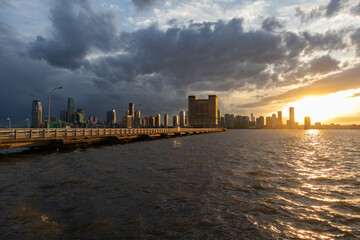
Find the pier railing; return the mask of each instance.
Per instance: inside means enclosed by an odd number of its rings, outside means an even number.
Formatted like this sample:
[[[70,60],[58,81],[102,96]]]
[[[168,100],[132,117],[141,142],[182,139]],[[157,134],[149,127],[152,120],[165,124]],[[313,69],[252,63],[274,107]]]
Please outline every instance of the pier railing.
[[[13,139],[23,139],[56,138],[70,137],[87,136],[95,136],[118,135],[124,135],[147,134],[154,134],[169,133],[199,131],[210,131],[219,130],[221,129],[207,128],[128,128],[72,128],[68,129],[62,128],[57,129],[31,128],[28,129],[24,128],[18,129],[0,129],[0,140]]]

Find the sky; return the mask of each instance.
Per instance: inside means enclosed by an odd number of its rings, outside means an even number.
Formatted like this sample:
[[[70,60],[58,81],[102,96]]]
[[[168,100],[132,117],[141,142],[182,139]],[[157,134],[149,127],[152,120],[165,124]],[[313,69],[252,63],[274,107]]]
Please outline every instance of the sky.
[[[187,96],[194,95],[204,98],[215,93],[219,98],[219,104],[222,114],[248,115],[263,116],[282,110],[285,120],[288,115],[288,106],[294,106],[296,118],[300,123],[305,115],[314,116],[313,120],[325,123],[360,124],[360,0],[265,0],[172,0],[0,0],[0,126],[6,126],[8,116],[16,126],[26,125],[26,118],[30,118],[32,101],[38,98],[43,104],[43,113],[47,114],[48,93],[55,87],[62,86],[62,90],[55,91],[51,97],[51,115],[59,116],[60,110],[66,110],[67,97],[74,97],[75,108],[85,109],[86,116],[95,115],[105,121],[106,111],[116,109],[118,116],[123,115],[129,102],[134,102],[144,116],[167,113],[173,115],[187,108]]]

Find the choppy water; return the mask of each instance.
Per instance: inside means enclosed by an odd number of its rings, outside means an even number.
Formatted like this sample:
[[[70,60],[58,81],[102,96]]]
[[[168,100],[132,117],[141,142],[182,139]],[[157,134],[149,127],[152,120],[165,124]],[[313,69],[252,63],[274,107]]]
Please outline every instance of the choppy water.
[[[6,156],[0,158],[0,239],[187,239],[354,239],[360,237],[360,130],[234,130],[227,132],[192,136],[122,145],[92,148],[68,152],[40,153]]]

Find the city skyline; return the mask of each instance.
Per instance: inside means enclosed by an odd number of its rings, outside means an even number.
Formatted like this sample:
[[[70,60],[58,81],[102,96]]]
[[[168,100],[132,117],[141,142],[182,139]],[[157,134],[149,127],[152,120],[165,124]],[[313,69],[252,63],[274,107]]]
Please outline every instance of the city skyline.
[[[47,96],[52,87],[63,86],[64,90],[52,95],[52,112],[64,111],[63,100],[71,95],[84,110],[91,109],[93,115],[102,116],[103,109],[123,109],[128,102],[142,103],[150,115],[154,112],[167,113],[171,115],[180,112],[186,105],[186,97],[192,94],[204,98],[208,95],[216,95],[220,97],[219,107],[223,113],[236,113],[242,115],[266,116],[280,110],[284,112],[291,105],[297,109],[298,122],[303,122],[303,116],[309,115],[316,121],[327,123],[360,124],[360,83],[358,79],[360,72],[360,4],[356,1],[322,0],[316,1],[286,2],[277,0],[263,1],[221,1],[217,0],[201,1],[190,0],[178,1],[155,0],[149,1],[68,1],[46,1],[2,0],[0,4],[0,66],[2,87],[0,91],[0,126],[6,125],[9,116],[15,125],[26,124],[25,119],[30,117],[29,103],[36,99],[41,101],[46,113]]]
[[[283,111],[278,111],[273,114],[256,116],[252,113],[244,116],[237,114],[226,113],[221,116],[221,109],[218,108],[218,99],[216,95],[209,95],[207,99],[200,99],[196,96],[188,96],[188,111],[182,109],[179,114],[173,115],[173,125],[170,126],[168,122],[169,115],[166,113],[163,115],[158,113],[153,116],[153,114],[142,118],[141,111],[135,108],[135,106],[141,108],[142,104],[129,103],[124,115],[121,115],[121,109],[118,113],[118,119],[116,109],[107,110],[105,120],[93,115],[86,115],[84,109],[78,108],[75,113],[74,99],[68,96],[67,103],[68,110],[61,110],[59,119],[55,114],[51,114],[51,128],[59,128],[67,126],[76,127],[99,127],[122,128],[164,127],[212,127],[241,128],[249,128],[292,129],[303,128],[307,129],[316,128],[316,129],[338,127],[340,124],[331,123],[331,124],[315,121],[308,115],[303,117],[303,122],[297,122],[295,116],[295,107],[288,107],[288,119],[283,118]],[[42,110],[42,103],[38,100],[33,100],[31,118],[31,127],[39,128],[47,127],[47,118]],[[345,127],[356,127],[359,125],[342,125]],[[30,127],[29,118],[26,118],[27,126]],[[8,118],[9,126],[11,122],[11,118]],[[314,124],[311,124],[312,119]]]
[[[142,126],[139,121],[141,120],[140,114],[140,110],[135,109],[135,106],[142,108],[142,105],[131,102],[127,104],[128,108],[126,108],[125,115],[122,115],[122,110],[117,109],[113,109],[105,111],[100,116],[89,114],[85,115],[85,110],[81,108],[75,108],[74,99],[73,97],[67,97],[67,110],[61,110],[59,114],[51,113],[51,122],[56,122],[60,121],[64,122],[80,124],[91,123],[108,123],[115,126],[119,122],[124,121],[123,117],[127,115],[131,116],[132,120],[131,127],[137,127]],[[307,128],[321,124],[334,125],[334,124],[339,125],[339,123],[333,122],[330,123],[318,121],[308,114],[298,116],[295,112],[294,107],[290,107],[287,109],[275,111],[269,114],[261,115],[257,116],[252,113],[243,115],[239,114],[227,113],[221,114],[221,109],[217,108],[218,103],[217,96],[213,95],[209,95],[209,99],[212,96],[216,97],[216,111],[218,114],[216,118],[218,122],[214,126],[221,125],[220,121],[221,117],[225,117],[227,115],[239,116],[246,117],[248,122],[253,122],[254,126],[262,128],[258,126],[258,120],[264,122],[259,126],[274,128],[280,128],[278,127],[272,127],[272,124],[268,125],[268,118],[276,118],[281,123],[280,126],[286,126],[289,128],[296,128],[301,125]],[[16,123],[11,126],[16,127],[22,127],[30,124],[31,127],[37,126],[37,127],[41,126],[45,127],[47,123],[47,112],[42,110],[44,106],[39,100],[33,100],[32,108],[30,118],[25,118],[26,124]],[[178,116],[177,125],[182,127],[189,126],[189,123],[185,124],[186,121],[192,121],[188,119],[188,112],[182,109],[180,112],[172,114],[174,116]],[[155,113],[157,114],[152,113],[143,119],[154,117],[154,126],[160,126],[165,123],[165,118],[168,113]],[[315,124],[306,126],[306,118],[308,118]],[[193,97],[198,100],[197,96],[189,96],[188,103],[189,105]],[[199,102],[203,102],[207,99],[199,99]],[[194,127],[200,125],[193,122]],[[10,118],[7,118],[7,121],[14,121]],[[40,114],[36,111],[40,108]],[[117,119],[116,117],[117,111],[119,115]],[[298,119],[303,119],[302,121],[298,121]],[[32,124],[28,123],[29,119]],[[352,124],[343,124],[346,125],[354,125]],[[284,124],[284,121],[289,123]],[[121,127],[125,127],[122,124]],[[8,125],[3,126],[7,127]]]

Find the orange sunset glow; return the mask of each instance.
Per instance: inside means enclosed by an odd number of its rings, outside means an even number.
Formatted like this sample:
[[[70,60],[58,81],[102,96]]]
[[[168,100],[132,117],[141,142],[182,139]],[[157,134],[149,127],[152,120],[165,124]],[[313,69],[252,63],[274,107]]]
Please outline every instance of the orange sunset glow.
[[[299,123],[303,123],[305,116],[310,116],[312,122],[330,123],[329,120],[344,116],[350,116],[356,112],[356,106],[360,103],[360,99],[354,95],[360,92],[360,89],[351,89],[353,90],[341,91],[322,96],[312,96],[306,97],[302,99],[288,104],[286,108],[283,109],[283,112],[287,115],[289,106],[295,107],[295,120],[299,122]]]

